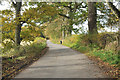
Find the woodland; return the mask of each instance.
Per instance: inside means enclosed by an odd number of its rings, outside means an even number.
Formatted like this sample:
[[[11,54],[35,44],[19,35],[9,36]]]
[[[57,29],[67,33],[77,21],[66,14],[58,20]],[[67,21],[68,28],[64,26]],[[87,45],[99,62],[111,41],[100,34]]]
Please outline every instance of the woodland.
[[[107,70],[108,68],[107,74],[110,74],[112,78],[113,77],[118,77],[119,73],[119,69],[120,63],[119,58],[120,60],[120,21],[120,7],[119,9],[120,1],[110,2],[107,0],[105,0],[105,2],[72,2],[39,2],[25,2],[22,0],[19,2],[15,1],[17,0],[13,0],[9,1],[7,0],[5,1],[9,3],[10,7],[9,9],[1,10],[0,11],[0,23],[1,39],[0,48],[1,52],[0,56],[2,56],[2,77],[6,78],[10,77],[8,78],[14,77],[15,73],[21,71],[16,71],[20,65],[26,64],[30,64],[31,60],[35,61],[40,58],[37,55],[41,54],[42,50],[43,50],[48,47],[46,42],[48,39],[54,43],[59,45],[61,40],[62,41],[62,45],[67,46],[84,54],[85,54],[91,59],[98,61],[100,66],[104,66]],[[3,5],[4,1],[0,1],[0,5]]]

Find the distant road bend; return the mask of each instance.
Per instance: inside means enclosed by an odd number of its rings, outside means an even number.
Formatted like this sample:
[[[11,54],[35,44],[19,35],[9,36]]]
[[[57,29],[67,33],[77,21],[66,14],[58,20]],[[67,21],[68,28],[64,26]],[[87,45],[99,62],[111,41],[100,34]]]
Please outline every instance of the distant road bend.
[[[65,46],[59,44],[55,44],[51,43],[48,39],[47,43],[49,48],[49,51],[42,57],[37,61],[23,71],[14,78],[106,78],[106,75],[102,73],[104,72],[98,68],[92,61],[88,59],[86,55],[71,49]]]

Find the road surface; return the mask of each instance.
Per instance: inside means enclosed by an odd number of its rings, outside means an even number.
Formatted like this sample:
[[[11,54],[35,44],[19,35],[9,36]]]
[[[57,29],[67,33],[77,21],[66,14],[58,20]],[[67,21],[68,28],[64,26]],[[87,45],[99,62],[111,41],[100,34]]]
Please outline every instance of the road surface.
[[[88,59],[86,55],[71,49],[65,46],[58,44],[54,44],[49,41],[47,41],[48,47],[49,47],[49,51],[37,61],[23,71],[14,78],[106,78],[106,76],[103,72],[103,71],[99,69],[99,67],[95,65],[92,61]]]

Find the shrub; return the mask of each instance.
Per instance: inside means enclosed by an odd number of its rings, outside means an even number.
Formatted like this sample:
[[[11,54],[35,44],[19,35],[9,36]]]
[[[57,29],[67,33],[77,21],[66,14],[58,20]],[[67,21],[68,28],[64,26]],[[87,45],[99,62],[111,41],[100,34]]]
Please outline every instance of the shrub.
[[[77,44],[78,44],[79,39],[79,35],[73,35],[69,37],[66,37],[63,41],[63,45],[70,47],[72,47],[76,45]]]
[[[65,40],[64,38],[63,46],[64,45],[77,50],[83,53],[85,53],[89,51],[91,49],[87,46],[85,46],[85,45],[82,41],[83,37],[82,39],[83,35],[73,35],[69,37],[68,36]]]
[[[46,47],[47,43],[46,45],[46,40],[44,38],[38,37],[36,38],[35,39],[31,45],[21,46],[19,53],[21,55],[25,55],[23,54],[28,53],[28,55],[34,54],[32,55],[39,53],[42,49]]]
[[[42,43],[46,42],[46,39],[41,37],[37,37],[34,39],[34,43]]]
[[[51,39],[52,42],[56,44],[60,44],[60,39]]]
[[[75,35],[68,37],[64,40],[63,45],[70,47],[79,51],[82,53],[89,53],[90,56],[94,56],[98,57],[105,62],[106,62],[113,65],[115,64],[120,65],[118,59],[118,54],[114,54],[115,49],[116,45],[116,41],[114,41],[115,39],[110,38],[112,37],[107,37],[105,40],[107,40],[108,40],[106,44],[103,44],[104,42],[105,41],[103,40],[101,40],[106,33],[102,33],[98,34],[95,40],[97,39],[97,43],[99,44],[94,43],[90,44],[89,42],[89,38],[88,40],[89,36],[87,35],[76,35],[75,37]],[[104,45],[106,45],[106,48],[104,49],[102,49]],[[101,43],[102,45],[102,46],[100,45]],[[94,42],[94,39],[93,40]],[[110,39],[112,40],[109,40]],[[112,42],[113,41],[115,42]]]
[[[6,53],[5,52],[10,50],[12,47],[13,49],[14,43],[13,41],[9,39],[5,39],[2,43],[1,46],[2,44],[1,48],[2,46],[1,50],[2,48],[2,53]]]
[[[82,38],[81,43],[83,43],[85,46],[93,44],[97,45],[99,44],[97,44],[98,36],[97,34],[93,35],[86,34],[86,35],[81,36],[81,40]]]
[[[116,39],[115,33],[111,33],[105,32],[107,33],[100,33],[98,36],[98,43],[100,47],[104,49],[106,45],[110,43],[110,42],[114,42]]]
[[[115,54],[117,49],[118,44],[117,41],[112,42],[108,43],[105,47],[105,50],[110,50],[114,52]]]
[[[71,46],[71,48],[76,49],[80,47],[80,45],[75,43]]]
[[[46,40],[42,38],[36,38],[33,43],[29,44],[29,45],[24,45],[22,46],[23,45],[19,46],[19,49],[16,49],[17,48],[17,46],[10,47],[10,50],[4,51],[3,49],[4,53],[2,54],[3,57],[7,56],[6,57],[11,57],[11,56],[30,56],[31,55],[31,56],[34,56],[35,54],[39,53],[42,49],[45,48],[47,44],[46,44]],[[27,43],[27,42],[26,42]],[[3,48],[4,49],[4,48]]]

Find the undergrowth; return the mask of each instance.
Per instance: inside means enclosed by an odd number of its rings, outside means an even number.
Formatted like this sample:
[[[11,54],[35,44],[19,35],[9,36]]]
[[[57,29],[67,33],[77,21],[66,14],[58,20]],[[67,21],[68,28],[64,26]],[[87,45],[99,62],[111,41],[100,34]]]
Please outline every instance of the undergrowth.
[[[112,47],[111,45],[109,48],[109,50],[108,48],[107,50],[109,43],[105,49],[102,49],[101,47],[101,43],[100,39],[98,39],[99,42],[97,43],[100,43],[100,47],[98,44],[88,44],[87,37],[84,37],[86,36],[82,34],[80,35],[73,35],[69,37],[66,37],[63,41],[63,45],[67,46],[78,51],[82,53],[86,53],[88,55],[89,53],[89,56],[94,56],[101,59],[102,61],[111,64],[109,65],[119,66],[120,65],[118,57],[119,55],[115,53],[114,49],[110,50],[110,47]],[[57,43],[60,41],[58,40],[55,41],[54,39],[54,43],[58,42]],[[97,38],[99,38],[103,35],[101,33],[100,36]]]
[[[16,59],[23,59],[27,57],[32,57],[36,55],[36,54],[41,52],[41,50],[45,48],[47,44],[46,45],[46,40],[40,37],[37,37],[37,39],[36,37],[32,43],[28,45],[29,44],[25,45],[20,45],[19,51],[16,46],[9,45],[12,46],[12,47],[7,50],[5,49],[10,46],[7,46],[3,48],[2,49],[2,54],[1,55],[4,59],[4,57],[7,58],[12,57],[16,57]]]
[[[102,50],[95,50],[97,49],[93,50],[94,51],[90,52],[91,56],[92,54],[97,57],[101,59],[103,61],[115,66],[118,66],[119,63],[118,54],[114,54],[113,51],[108,50],[110,51]]]
[[[6,50],[7,48],[9,46],[4,46],[4,48],[1,50],[4,50],[5,47],[5,50],[6,51],[3,51],[4,53],[1,54],[2,58],[2,77],[9,79],[7,78],[13,78],[16,74],[17,73],[21,71],[21,70],[25,68],[24,64],[25,65],[28,65],[39,59],[40,57],[43,53],[44,52],[40,52],[45,48],[47,44],[46,45],[46,40],[40,37],[38,37],[33,40],[35,41],[28,43],[30,42],[24,43],[20,46],[19,45],[19,50],[16,46],[12,46],[10,49]],[[22,65],[22,69],[21,67]]]

